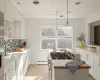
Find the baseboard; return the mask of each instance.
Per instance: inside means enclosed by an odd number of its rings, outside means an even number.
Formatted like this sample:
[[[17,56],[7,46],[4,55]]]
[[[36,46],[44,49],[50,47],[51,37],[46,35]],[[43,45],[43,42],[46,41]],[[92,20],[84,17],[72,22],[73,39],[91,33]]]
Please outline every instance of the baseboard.
[[[37,61],[37,63],[35,64],[40,65],[38,64],[42,65],[40,64],[44,65],[42,64],[46,65],[49,63],[46,61]]]

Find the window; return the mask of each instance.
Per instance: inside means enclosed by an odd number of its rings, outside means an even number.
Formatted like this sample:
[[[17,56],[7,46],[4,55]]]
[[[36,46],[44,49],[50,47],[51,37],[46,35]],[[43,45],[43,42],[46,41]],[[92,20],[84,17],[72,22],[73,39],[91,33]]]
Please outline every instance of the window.
[[[73,34],[72,27],[58,27],[58,30],[56,30],[56,27],[42,27],[42,28],[41,32],[42,30],[41,35],[41,49],[48,49],[59,48],[59,49],[63,48],[67,48],[71,49],[72,47],[72,40]]]
[[[55,47],[56,47],[56,40],[54,39],[43,39],[42,42],[42,49],[51,49]]]
[[[55,37],[56,35],[56,29],[52,28],[42,28],[42,37]]]

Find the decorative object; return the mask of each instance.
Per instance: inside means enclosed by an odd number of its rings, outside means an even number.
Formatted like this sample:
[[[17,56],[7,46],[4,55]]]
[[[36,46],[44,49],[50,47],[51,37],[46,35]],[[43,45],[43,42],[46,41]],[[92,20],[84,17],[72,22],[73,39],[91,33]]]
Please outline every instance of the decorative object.
[[[80,42],[80,48],[84,47],[83,46],[83,44],[81,40]]]
[[[85,43],[84,34],[82,33],[77,39],[79,42],[80,40],[80,48],[84,47],[83,46],[83,43]]]
[[[20,47],[22,48],[26,48],[27,42],[25,40],[21,45]]]
[[[90,51],[96,52],[96,46],[90,45],[88,47],[89,52]]]

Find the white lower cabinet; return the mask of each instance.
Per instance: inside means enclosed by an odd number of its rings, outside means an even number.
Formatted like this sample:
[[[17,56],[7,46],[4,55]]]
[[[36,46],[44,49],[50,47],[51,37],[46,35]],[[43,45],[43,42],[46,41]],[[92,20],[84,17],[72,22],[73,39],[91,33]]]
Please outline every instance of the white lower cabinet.
[[[94,56],[94,76],[95,80],[100,80],[100,57],[98,56]]]
[[[15,72],[15,61],[14,61],[8,66],[7,70],[8,69],[6,73],[5,74],[5,80],[13,80],[13,79]]]
[[[100,80],[100,55],[98,53],[98,55],[95,53],[82,49],[79,50],[79,49],[76,50],[80,52],[77,52],[81,54],[81,60],[85,61],[85,62],[92,67],[90,69],[89,72],[95,80]]]
[[[93,66],[94,68],[93,62],[93,58],[94,56],[90,53],[84,52],[86,53],[81,54],[84,55],[82,57],[84,58],[82,58],[86,63],[87,64],[92,67],[89,69],[89,73],[93,76]]]
[[[93,76],[94,75],[93,72],[94,65],[93,62],[94,57],[91,53],[89,54],[90,53],[86,54],[86,57],[87,61],[86,59],[87,65],[88,63],[91,67],[89,71],[89,73]]]
[[[24,53],[21,54],[23,55],[19,55],[19,54],[15,57],[17,58],[12,61],[14,62],[10,62],[9,66],[6,67],[6,71],[4,77],[5,75],[5,80],[22,80],[26,73],[29,66],[29,62],[30,64],[29,59],[30,51],[29,50]]]

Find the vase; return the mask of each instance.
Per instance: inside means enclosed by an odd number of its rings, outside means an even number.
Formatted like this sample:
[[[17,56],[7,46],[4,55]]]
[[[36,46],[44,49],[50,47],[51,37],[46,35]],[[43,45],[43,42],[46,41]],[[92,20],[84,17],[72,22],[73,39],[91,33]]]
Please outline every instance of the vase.
[[[80,48],[84,47],[83,46],[83,44],[81,40],[80,42]]]

